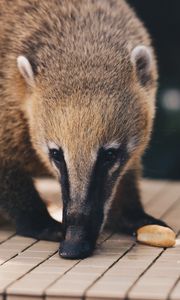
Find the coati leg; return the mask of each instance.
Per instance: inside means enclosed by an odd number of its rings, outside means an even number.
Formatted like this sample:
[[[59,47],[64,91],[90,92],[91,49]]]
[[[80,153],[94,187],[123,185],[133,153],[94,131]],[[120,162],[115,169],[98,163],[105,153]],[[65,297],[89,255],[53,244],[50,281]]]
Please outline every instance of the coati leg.
[[[59,241],[61,237],[61,224],[50,217],[47,210],[38,193],[35,189],[31,177],[26,173],[16,168],[12,168],[10,169],[1,169],[0,176],[0,207],[4,212],[8,214],[13,223],[15,223],[17,234],[32,237],[38,239],[42,239],[54,241]]]
[[[138,185],[139,173],[140,172],[135,169],[128,171],[122,178],[118,187],[116,195],[108,216],[106,228],[107,228],[115,232],[119,232],[120,231],[125,233],[132,234],[136,233],[139,228],[146,225],[151,225],[153,224],[168,227],[164,222],[149,215],[145,212],[141,203],[140,198],[140,194]]]

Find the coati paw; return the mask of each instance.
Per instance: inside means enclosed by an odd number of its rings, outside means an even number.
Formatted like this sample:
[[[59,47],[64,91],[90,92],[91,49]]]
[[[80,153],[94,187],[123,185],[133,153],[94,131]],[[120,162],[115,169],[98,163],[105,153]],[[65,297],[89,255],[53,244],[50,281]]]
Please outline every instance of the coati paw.
[[[152,246],[168,248],[166,247],[172,247],[175,245],[176,241],[176,236],[172,229],[170,229],[170,228],[158,225],[147,225],[142,227],[137,230],[137,241]]]
[[[34,237],[39,240],[44,240],[58,242],[63,239],[62,238],[63,236],[61,231],[54,231],[54,230],[50,228],[46,228],[44,229],[40,232],[34,233]]]
[[[20,228],[17,229],[17,234],[20,235],[33,238],[39,240],[44,240],[57,242],[61,241],[63,237],[62,230],[62,224],[58,222],[53,220],[52,224],[49,227],[48,225],[40,228],[36,228],[33,226],[27,227],[23,227],[23,223]]]

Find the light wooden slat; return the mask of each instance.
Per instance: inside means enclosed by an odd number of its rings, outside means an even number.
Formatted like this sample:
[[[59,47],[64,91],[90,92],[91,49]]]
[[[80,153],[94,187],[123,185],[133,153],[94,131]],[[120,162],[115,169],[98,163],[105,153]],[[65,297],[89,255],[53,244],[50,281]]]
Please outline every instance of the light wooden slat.
[[[140,188],[142,200],[143,204],[145,205],[149,202],[156,196],[160,193],[167,183],[166,181],[156,180],[157,181],[151,180],[147,180],[143,179],[140,183]]]
[[[90,300],[93,299],[124,299],[126,293],[129,288],[135,281],[139,276],[157,256],[161,253],[162,249],[156,248],[152,248],[141,245],[136,245],[130,251],[111,268],[106,272],[104,276],[97,281],[86,293],[86,299]]]
[[[177,284],[173,290],[169,297],[169,300],[179,300],[180,298],[180,278],[179,276],[179,280]],[[179,263],[180,265],[180,260]]]
[[[128,297],[129,300],[141,300],[149,299],[148,296],[152,300],[164,300],[168,298],[168,295],[180,275],[180,248],[178,247],[166,249],[158,259],[144,275],[137,282],[131,291],[129,292]],[[180,292],[174,295],[179,295],[180,300]]]
[[[34,182],[37,189],[40,194],[44,200],[48,202],[48,203],[52,201],[57,203],[57,206],[60,202],[60,187],[59,182],[53,179],[52,179],[46,178],[48,179],[35,179]]]
[[[42,199],[43,199],[47,206],[49,212],[52,217],[61,222],[62,220],[62,203],[60,195],[61,195],[60,191],[60,187],[59,182],[58,182],[53,179],[34,179],[35,185]]]
[[[0,230],[0,244],[8,239],[15,234],[15,232],[7,230]]]
[[[31,296],[26,296],[18,295],[16,296],[9,296],[5,299],[12,300],[42,300],[42,298],[41,297]]]
[[[128,299],[135,300],[147,299],[148,292],[151,294],[151,299],[160,300],[164,300],[177,280],[180,275],[180,247],[177,247],[166,249],[163,253],[158,259],[144,275],[137,282],[128,295]],[[177,233],[180,229],[180,219],[178,218],[180,211],[180,201],[176,201],[174,206],[173,204],[166,214],[164,214],[164,219],[168,224],[172,225]],[[164,276],[166,279],[165,281]]]
[[[0,264],[3,264],[8,260],[17,255],[28,247],[36,242],[36,240],[31,238],[27,238],[18,236],[13,236],[4,242],[0,247]]]
[[[84,298],[74,297],[68,297],[64,296],[66,297],[62,296],[57,296],[59,297],[48,297],[48,300],[81,300]]]
[[[40,241],[33,245],[24,252],[20,253],[20,254],[4,264],[0,267],[0,276],[1,280],[0,289],[0,296],[8,291],[8,286],[18,279],[19,278],[24,275],[39,264],[51,256],[58,248],[58,244],[56,243],[41,241]]]
[[[170,182],[165,185],[165,186],[158,195],[153,198],[149,204],[147,204],[146,208],[146,212],[150,213],[151,214],[155,217],[158,218],[164,214],[180,197],[180,184],[178,183],[170,183]]]
[[[13,284],[7,289],[8,296],[8,300],[9,300],[9,295],[11,295],[11,299],[15,300],[13,295],[25,295],[30,297],[30,296],[34,295],[34,297],[43,297],[44,291],[46,288],[48,286],[58,278],[60,277],[74,266],[79,261],[69,260],[65,260],[61,258],[60,258],[58,254],[56,254],[36,268],[19,280],[17,281]],[[33,290],[32,288],[33,285]]]
[[[76,299],[81,299],[83,296],[87,288],[98,278],[127,251],[132,247],[133,243],[132,239],[127,237],[116,236],[112,236],[106,241],[103,244],[94,254],[93,256],[87,259],[83,260],[71,270],[72,271],[64,276],[48,289],[46,291],[46,299],[52,299],[52,297],[62,297],[66,297]]]
[[[26,297],[34,295],[36,297],[43,297],[45,292],[46,288],[52,284],[61,277],[80,261],[78,260],[65,260],[59,257],[59,253],[57,253],[51,257],[36,268],[24,276],[19,280],[13,283],[7,290],[8,294],[8,300],[10,296],[14,300],[13,296],[17,294],[20,296],[26,295]],[[98,240],[98,244],[102,243],[108,238],[110,234],[106,232],[103,232]],[[32,284],[33,286],[33,291],[32,288]]]
[[[178,233],[180,229],[180,197],[179,197],[175,204],[175,205],[172,206],[166,214],[164,214],[163,219],[163,220],[169,224],[169,226],[171,226],[176,233]]]

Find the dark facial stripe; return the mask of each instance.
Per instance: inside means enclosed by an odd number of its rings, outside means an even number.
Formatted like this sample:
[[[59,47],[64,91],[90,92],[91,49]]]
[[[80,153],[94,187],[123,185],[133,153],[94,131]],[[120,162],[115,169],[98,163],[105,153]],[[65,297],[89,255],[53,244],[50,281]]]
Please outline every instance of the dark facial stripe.
[[[104,216],[104,207],[105,203],[112,193],[112,190],[118,177],[123,165],[121,161],[122,157],[122,151],[117,151],[117,155],[116,159],[111,162],[104,161],[105,155],[105,150],[101,149],[98,154],[97,160],[94,166],[90,179],[89,184],[86,195],[83,199],[70,199],[70,185],[67,167],[64,158],[58,166],[61,174],[61,178],[60,181],[62,189],[63,205],[64,203],[63,212],[63,221],[65,232],[68,226],[72,226],[83,227],[86,233],[87,239],[91,241],[94,244],[96,240],[103,222]],[[109,176],[108,172],[113,166],[115,162],[116,164],[119,160],[119,167]],[[77,212],[71,211],[71,204],[76,202],[76,206],[80,203],[79,209],[77,208]],[[79,197],[81,197],[81,191],[79,191]]]
[[[86,227],[87,235],[93,244],[96,240],[103,222],[104,216],[104,207],[105,203],[112,193],[112,190],[123,166],[125,164],[126,156],[121,149],[117,149],[117,154],[116,159],[111,162],[104,160],[106,158],[106,150],[100,149],[98,156],[91,175],[87,192],[86,197],[84,200],[84,207],[87,208],[88,206],[89,216],[84,220],[84,224]],[[119,167],[109,176],[108,172],[119,160]],[[79,217],[83,220],[83,216]],[[79,220],[81,224],[83,223]]]
[[[121,167],[119,165],[119,168],[109,176],[108,172],[113,166],[115,162],[111,164],[104,164],[103,166],[103,162],[102,151],[100,151],[98,155],[96,163],[90,179],[90,181],[87,198],[87,202],[90,203],[92,212],[92,216],[93,223],[91,220],[90,225],[94,228],[91,228],[91,231],[97,234],[98,233],[103,221],[104,217],[104,207],[105,203],[107,200],[111,195],[113,187],[115,183],[120,172]]]

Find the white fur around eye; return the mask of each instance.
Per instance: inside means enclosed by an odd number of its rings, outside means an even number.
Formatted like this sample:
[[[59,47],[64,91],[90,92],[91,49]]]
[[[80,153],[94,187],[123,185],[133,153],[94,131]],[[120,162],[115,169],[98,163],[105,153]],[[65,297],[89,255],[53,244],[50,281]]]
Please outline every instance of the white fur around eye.
[[[114,148],[114,149],[118,149],[120,147],[120,143],[119,143],[115,141],[110,143],[105,144],[103,148],[106,150]]]
[[[33,84],[34,86],[34,76],[33,72],[32,67],[28,59],[24,56],[20,55],[19,57],[18,55],[17,61],[17,65],[20,73],[23,77],[28,85],[32,86]]]
[[[55,143],[51,141],[49,141],[48,144],[49,149],[54,149],[59,150],[59,146]]]
[[[112,176],[112,174],[116,171],[117,171],[120,166],[120,164],[118,161],[108,172],[108,176]]]

